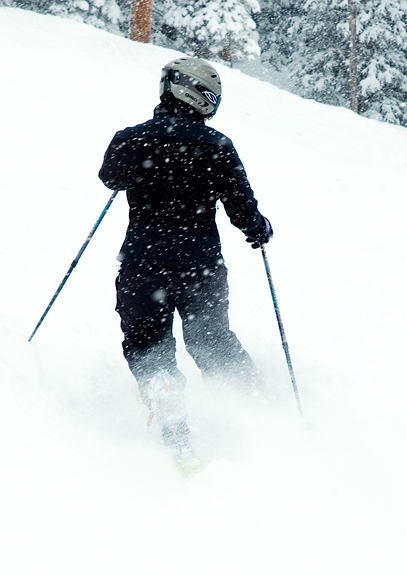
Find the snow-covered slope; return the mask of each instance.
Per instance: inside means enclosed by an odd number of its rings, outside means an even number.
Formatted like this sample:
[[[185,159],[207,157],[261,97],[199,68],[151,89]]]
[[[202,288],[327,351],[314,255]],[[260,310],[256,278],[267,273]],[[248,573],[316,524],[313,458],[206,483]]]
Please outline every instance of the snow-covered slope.
[[[121,335],[114,307],[115,258],[125,232],[127,211],[124,194],[116,200],[32,343],[26,341],[110,195],[96,177],[103,154],[115,131],[151,117],[161,68],[175,54],[153,46],[140,45],[74,22],[12,9],[0,8],[1,310],[0,341],[0,519],[1,532],[0,573],[5,576],[166,575],[401,576],[407,572],[407,498],[405,341],[407,130],[359,118],[350,112],[306,101],[219,65],[224,87],[223,103],[212,125],[232,138],[245,165],[263,213],[271,219],[275,232],[268,254],[305,413],[304,423],[298,415],[259,250],[253,252],[220,209],[218,218],[231,286],[231,325],[266,376],[272,399],[267,403],[243,400],[231,391],[207,391],[185,350],[177,323],[179,365],[188,377],[187,399],[194,444],[208,466],[191,481],[185,483],[153,431],[147,434],[145,408],[139,403],[133,379],[121,355]]]

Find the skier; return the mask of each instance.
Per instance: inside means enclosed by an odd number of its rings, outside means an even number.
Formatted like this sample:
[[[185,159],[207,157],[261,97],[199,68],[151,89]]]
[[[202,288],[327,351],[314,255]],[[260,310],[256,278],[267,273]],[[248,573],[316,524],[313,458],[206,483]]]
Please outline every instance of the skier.
[[[176,366],[175,345],[172,329],[175,308],[181,316],[185,346],[207,382],[232,381],[234,385],[249,388],[259,385],[259,376],[251,359],[229,327],[227,271],[222,257],[219,236],[215,221],[216,201],[221,200],[232,224],[241,229],[254,249],[269,241],[273,233],[270,223],[259,211],[242,164],[231,141],[222,134],[204,124],[215,115],[221,100],[221,83],[218,72],[202,59],[182,57],[167,64],[163,69],[159,89],[161,103],[155,108],[152,120],[116,133],[106,152],[99,176],[107,187],[116,190],[126,190],[129,207],[129,224],[119,257],[121,267],[116,281],[118,310],[124,335],[123,352],[131,371],[137,380],[142,400],[157,417],[164,443],[174,447],[181,456],[190,453],[184,401],[185,378]]]

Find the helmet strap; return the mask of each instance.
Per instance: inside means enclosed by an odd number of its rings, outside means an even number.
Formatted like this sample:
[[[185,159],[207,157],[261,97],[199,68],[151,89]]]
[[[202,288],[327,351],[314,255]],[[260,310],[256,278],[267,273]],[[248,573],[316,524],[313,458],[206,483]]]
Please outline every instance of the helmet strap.
[[[171,88],[170,83],[172,79],[173,71],[164,68],[164,79],[163,92],[170,92],[171,90]]]

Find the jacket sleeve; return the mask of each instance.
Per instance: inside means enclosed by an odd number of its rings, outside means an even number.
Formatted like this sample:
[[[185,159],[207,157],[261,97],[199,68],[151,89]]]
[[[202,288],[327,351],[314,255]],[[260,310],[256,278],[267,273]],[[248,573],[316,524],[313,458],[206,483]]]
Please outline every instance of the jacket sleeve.
[[[223,191],[220,198],[231,223],[248,236],[253,234],[257,234],[262,232],[264,228],[264,219],[257,207],[257,201],[255,198],[242,163],[231,141],[230,140],[224,150],[224,154],[225,164],[224,165],[225,175],[223,183]]]
[[[118,132],[113,139],[105,153],[103,163],[98,175],[104,184],[109,188],[115,190],[123,190],[126,188],[126,184],[124,175],[124,171],[121,166],[121,159],[123,156],[123,149],[124,143],[120,137],[120,132]]]

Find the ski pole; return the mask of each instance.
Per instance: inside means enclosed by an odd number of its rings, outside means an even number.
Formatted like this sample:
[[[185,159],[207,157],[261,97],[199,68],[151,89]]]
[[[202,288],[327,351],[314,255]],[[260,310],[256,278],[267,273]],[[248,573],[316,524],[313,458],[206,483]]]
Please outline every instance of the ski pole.
[[[282,342],[282,344],[285,354],[288,367],[295,396],[298,408],[302,417],[303,414],[297,386],[294,372],[289,351],[288,344],[286,337],[278,304],[269,264],[264,244],[261,247],[264,264],[273,301],[274,307]]]
[[[73,270],[76,266],[83,253],[93,236],[118,192],[118,190],[115,190],[106,205],[95,224],[91,230],[85,241],[71,265],[54,295],[46,309],[40,319],[30,337],[28,341],[31,342],[31,341],[48,313],[65,284]]]

